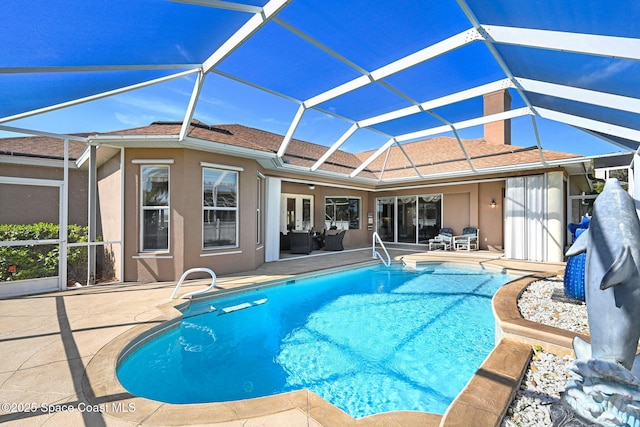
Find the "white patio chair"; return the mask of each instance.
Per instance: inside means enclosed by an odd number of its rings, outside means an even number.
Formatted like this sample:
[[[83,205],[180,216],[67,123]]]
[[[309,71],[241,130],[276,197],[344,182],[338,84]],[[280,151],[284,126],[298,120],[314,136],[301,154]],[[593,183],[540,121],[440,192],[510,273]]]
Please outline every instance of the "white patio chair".
[[[478,249],[478,243],[479,229],[475,227],[467,227],[463,229],[462,235],[456,236],[453,237],[453,248],[456,250],[465,250],[469,251]]]
[[[428,240],[429,250],[440,248],[446,250],[451,250],[452,246],[453,230],[450,228],[441,228],[438,235],[434,238]]]

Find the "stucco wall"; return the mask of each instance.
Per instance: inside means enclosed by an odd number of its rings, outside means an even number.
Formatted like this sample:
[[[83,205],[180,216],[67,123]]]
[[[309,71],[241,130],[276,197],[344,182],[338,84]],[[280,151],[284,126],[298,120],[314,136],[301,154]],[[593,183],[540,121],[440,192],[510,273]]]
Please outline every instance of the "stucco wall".
[[[504,181],[493,181],[479,184],[478,207],[478,214],[480,233],[480,248],[484,249],[503,250],[504,245],[503,241],[504,227],[504,205],[503,198],[505,183]],[[492,200],[496,202],[496,206],[492,209],[491,205]]]
[[[503,234],[502,229],[503,219],[501,207],[502,191],[505,182],[500,180],[483,183],[477,183],[446,185],[434,185],[417,188],[379,192],[372,195],[371,210],[375,204],[375,198],[392,196],[442,194],[443,199],[442,206],[443,213],[441,226],[453,228],[455,235],[460,234],[464,227],[471,226],[480,228],[480,249],[502,249]],[[496,200],[497,207],[492,209],[490,205],[492,199]]]
[[[253,160],[182,149],[136,149],[130,148],[125,151],[125,281],[159,281],[178,280],[185,270],[196,267],[209,267],[219,274],[253,269],[264,262],[264,247],[257,244],[256,215],[257,163]],[[205,162],[245,169],[239,173],[238,191],[239,213],[238,219],[239,229],[237,247],[202,250],[202,167],[200,162]],[[152,159],[171,159],[169,181],[170,212],[169,251],[152,253],[148,252],[140,252],[140,222],[139,218],[140,204],[140,164],[132,164],[133,159],[139,160]]]
[[[19,224],[29,224],[42,221],[46,222],[59,223],[59,192],[57,187],[41,187],[10,184],[0,185],[0,223]],[[69,223],[73,224],[86,225],[88,205],[87,192],[87,173],[81,170],[69,169],[69,207]],[[0,163],[1,169],[0,175],[4,176],[63,181],[63,170],[58,168]]]
[[[314,222],[313,226],[314,230],[320,232],[326,228],[325,220],[325,201],[326,197],[352,197],[361,199],[361,208],[360,229],[349,229],[346,233],[343,242],[343,246],[361,245],[370,242],[373,231],[367,231],[367,212],[375,212],[369,208],[370,204],[370,193],[364,191],[352,189],[324,186],[320,184],[316,184],[314,190],[310,190],[306,184],[282,181],[282,193],[309,195],[313,196],[314,202]]]
[[[120,162],[120,156],[116,155],[110,159],[97,170],[97,184],[98,188],[97,193],[97,235],[101,235],[104,241],[121,241],[121,188],[122,172]],[[111,281],[112,280],[119,281],[122,277],[122,269],[121,260],[122,246],[118,244],[106,245],[98,251],[99,256],[98,263],[106,270],[104,274],[113,274],[113,277],[103,277],[103,280]]]

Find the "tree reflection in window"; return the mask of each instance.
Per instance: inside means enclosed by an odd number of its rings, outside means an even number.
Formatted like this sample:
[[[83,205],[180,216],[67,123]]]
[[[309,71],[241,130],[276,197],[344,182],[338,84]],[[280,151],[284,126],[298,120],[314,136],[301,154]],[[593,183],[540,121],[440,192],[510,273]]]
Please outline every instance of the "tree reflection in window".
[[[336,227],[340,229],[360,229],[360,198],[338,197],[327,197],[325,200],[325,221],[327,226],[326,228]]]
[[[225,246],[236,246],[238,230],[237,218],[238,204],[238,172],[208,168],[203,168],[203,249]]]
[[[159,166],[141,165],[142,219],[142,251],[146,251],[169,250],[169,245],[168,239],[169,233],[169,166]]]

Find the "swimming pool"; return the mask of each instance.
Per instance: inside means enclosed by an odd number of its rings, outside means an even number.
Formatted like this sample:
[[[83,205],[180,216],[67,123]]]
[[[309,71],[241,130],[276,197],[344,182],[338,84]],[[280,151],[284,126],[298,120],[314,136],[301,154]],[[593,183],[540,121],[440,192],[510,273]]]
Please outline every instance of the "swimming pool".
[[[493,348],[494,340],[494,321],[491,309],[491,298],[500,286],[511,279],[506,275],[483,270],[440,265],[432,265],[420,271],[375,266],[271,286],[192,304],[178,324],[122,355],[116,371],[120,382],[132,394],[168,403],[195,403],[232,401],[276,394],[294,390],[309,389],[356,418],[383,412],[405,410],[443,413]]]

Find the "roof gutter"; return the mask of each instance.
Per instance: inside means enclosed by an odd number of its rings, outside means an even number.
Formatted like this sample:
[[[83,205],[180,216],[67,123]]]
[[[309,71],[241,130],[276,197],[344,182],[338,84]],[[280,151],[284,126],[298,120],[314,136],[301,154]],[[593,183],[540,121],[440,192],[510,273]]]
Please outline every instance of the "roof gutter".
[[[411,183],[469,176],[487,175],[494,173],[540,169],[571,164],[592,162],[590,157],[581,157],[522,164],[465,171],[448,172],[419,177],[411,177],[395,178],[380,180],[376,178],[351,177],[347,174],[318,170],[312,172],[309,167],[298,166],[285,163],[275,152],[270,152],[188,137],[180,143],[178,135],[95,135],[89,137],[89,144],[94,145],[109,145],[113,147],[129,147],[152,148],[154,143],[162,144],[164,149],[168,146],[175,148],[185,148],[234,156],[256,160],[267,169],[293,173],[320,179],[329,179],[374,187],[382,185],[393,184]]]

